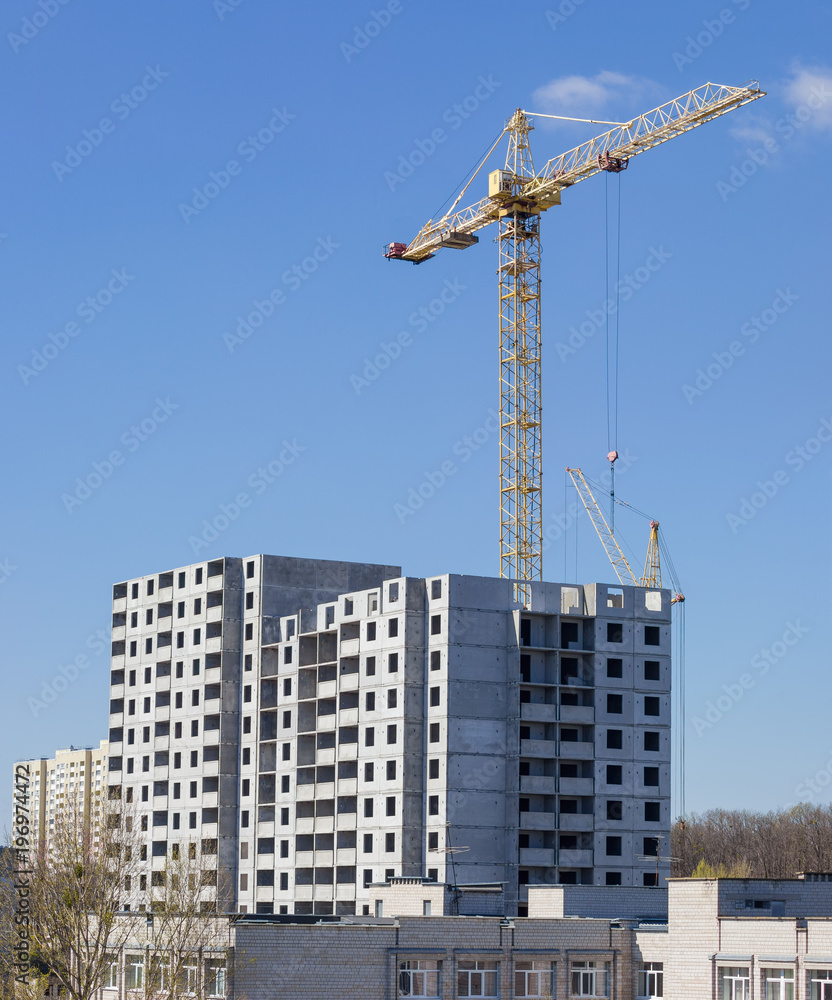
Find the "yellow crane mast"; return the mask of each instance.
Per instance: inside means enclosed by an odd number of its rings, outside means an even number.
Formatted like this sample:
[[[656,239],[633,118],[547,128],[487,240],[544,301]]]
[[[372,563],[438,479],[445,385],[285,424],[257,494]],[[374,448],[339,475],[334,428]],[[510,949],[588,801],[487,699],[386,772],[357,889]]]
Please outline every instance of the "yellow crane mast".
[[[386,258],[422,263],[443,248],[464,249],[478,242],[475,233],[493,222],[499,223],[500,406],[501,424],[500,447],[500,576],[516,580],[515,592],[518,602],[528,607],[532,580],[542,580],[541,428],[540,214],[561,202],[562,191],[602,171],[618,172],[626,168],[631,157],[684,133],[764,95],[756,81],[739,88],[708,83],[553,158],[535,172],[528,136],[534,127],[532,114],[517,108],[499,137],[449,210],[439,221],[430,220],[409,244],[393,243],[384,248]],[[509,136],[505,168],[489,173],[488,196],[462,210],[454,211],[466,190],[503,137]]]

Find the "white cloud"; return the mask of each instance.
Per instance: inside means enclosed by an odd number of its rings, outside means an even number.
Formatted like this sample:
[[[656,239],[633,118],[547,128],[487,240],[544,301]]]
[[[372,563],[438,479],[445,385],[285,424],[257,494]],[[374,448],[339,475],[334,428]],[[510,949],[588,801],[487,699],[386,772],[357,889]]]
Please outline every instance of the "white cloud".
[[[798,118],[811,113],[804,123],[809,127],[821,131],[832,131],[832,70],[826,67],[799,67],[794,68],[792,79],[785,84],[785,95],[787,100],[793,107],[793,111]]]
[[[574,75],[557,78],[533,92],[533,105],[529,110],[585,118],[598,117],[603,113],[608,116],[610,107],[629,107],[636,100],[658,92],[658,84],[641,77],[631,76],[609,71],[603,71],[592,77]]]

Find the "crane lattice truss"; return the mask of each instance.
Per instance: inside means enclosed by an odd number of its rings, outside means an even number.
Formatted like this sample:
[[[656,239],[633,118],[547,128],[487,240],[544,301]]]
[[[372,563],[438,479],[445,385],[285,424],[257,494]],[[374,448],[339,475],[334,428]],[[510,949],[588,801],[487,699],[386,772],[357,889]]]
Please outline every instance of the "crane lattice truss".
[[[640,586],[639,582],[636,578],[627,560],[619,546],[593,494],[580,469],[566,468],[602,543],[614,570],[622,585]]]
[[[542,579],[541,444],[540,214],[561,201],[561,191],[602,171],[621,171],[633,156],[684,133],[764,95],[756,83],[737,88],[708,83],[547,162],[543,168],[535,173],[528,141],[534,118],[518,109],[504,127],[510,139],[505,170],[489,174],[489,196],[458,212],[451,211],[437,221],[430,220],[409,244],[389,244],[386,257],[420,263],[442,248],[462,249],[479,242],[474,233],[495,221],[499,223],[500,378],[501,414],[500,468],[501,524],[501,576],[517,580],[516,598],[528,607],[531,581]]]
[[[650,520],[650,532],[647,555],[645,560],[644,571],[639,586],[655,589],[660,589],[662,585],[659,539],[658,535],[659,521]]]

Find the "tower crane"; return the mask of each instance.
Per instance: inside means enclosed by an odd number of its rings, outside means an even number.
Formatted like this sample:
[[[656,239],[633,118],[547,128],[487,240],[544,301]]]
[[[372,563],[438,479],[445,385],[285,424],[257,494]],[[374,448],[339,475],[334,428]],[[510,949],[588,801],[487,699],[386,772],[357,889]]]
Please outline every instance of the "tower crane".
[[[384,257],[420,264],[444,248],[464,249],[479,242],[475,232],[496,221],[499,225],[500,431],[500,576],[515,580],[515,599],[527,607],[531,598],[531,581],[542,579],[541,430],[540,213],[560,204],[562,191],[602,171],[621,172],[632,157],[765,95],[755,80],[739,88],[708,83],[551,159],[536,172],[528,138],[534,127],[532,113],[517,109],[448,212],[438,220],[429,220],[410,243],[388,243]],[[461,210],[454,209],[504,136],[509,136],[505,168],[488,173],[488,196]]]
[[[644,588],[661,589],[662,583],[659,540],[659,521],[650,519],[650,533],[643,574],[637,579],[606,520],[580,468],[566,468],[569,475],[604,547],[612,566],[621,584]],[[685,598],[673,579],[675,591],[671,604],[684,602]]]

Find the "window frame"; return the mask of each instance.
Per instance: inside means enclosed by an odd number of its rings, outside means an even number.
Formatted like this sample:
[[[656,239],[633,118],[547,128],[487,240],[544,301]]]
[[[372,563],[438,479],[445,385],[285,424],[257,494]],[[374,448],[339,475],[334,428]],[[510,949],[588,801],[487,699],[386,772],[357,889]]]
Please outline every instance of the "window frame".
[[[441,978],[442,964],[441,960],[425,959],[400,959],[397,964],[397,996],[416,998],[420,1000],[438,1000],[441,996]],[[407,987],[403,986],[407,981]]]
[[[484,1000],[499,1000],[500,995],[499,968],[499,962],[494,960],[478,959],[458,959],[456,965],[456,997],[461,998],[484,998]],[[493,989],[488,993],[489,980],[492,976]],[[478,980],[479,992],[474,992],[475,980]]]
[[[638,980],[636,996],[639,1000],[653,1000],[653,998],[663,998],[663,962],[641,962],[638,972]]]

